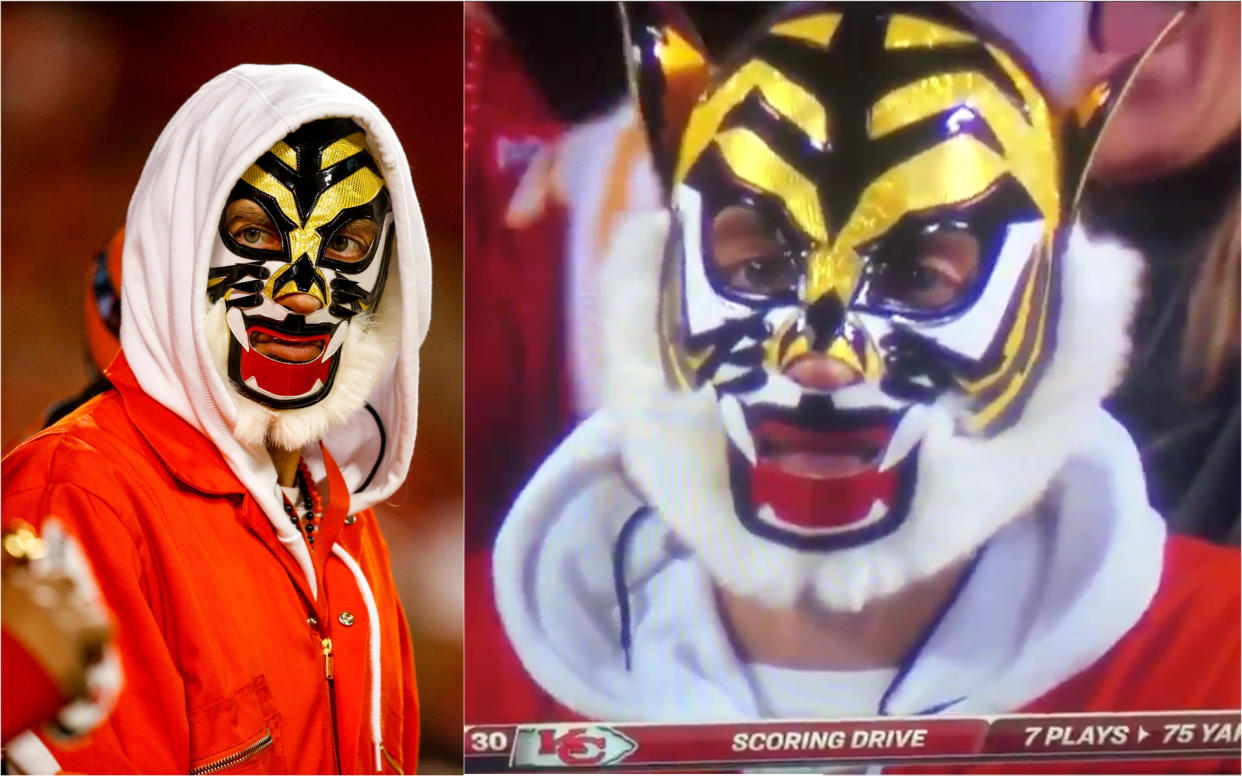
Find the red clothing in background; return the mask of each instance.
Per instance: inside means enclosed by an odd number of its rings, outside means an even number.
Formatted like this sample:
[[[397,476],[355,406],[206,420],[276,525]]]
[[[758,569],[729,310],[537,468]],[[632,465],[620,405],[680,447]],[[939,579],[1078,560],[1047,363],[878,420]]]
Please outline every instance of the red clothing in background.
[[[569,388],[566,372],[563,270],[566,227],[563,210],[553,204],[536,221],[515,229],[506,225],[505,216],[518,184],[537,152],[550,147],[563,132],[508,45],[468,18],[466,32],[464,185],[468,205],[464,237],[465,275],[465,403],[470,409],[465,420],[465,455],[471,466],[466,499],[467,546],[487,545],[522,485],[568,429],[571,418]]]

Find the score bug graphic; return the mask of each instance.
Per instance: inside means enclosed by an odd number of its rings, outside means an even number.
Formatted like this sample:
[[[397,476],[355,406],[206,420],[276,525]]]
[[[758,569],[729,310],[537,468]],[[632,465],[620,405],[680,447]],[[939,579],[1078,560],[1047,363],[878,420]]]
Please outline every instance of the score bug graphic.
[[[635,741],[611,727],[595,725],[591,726],[567,726],[523,727],[517,733],[512,758],[512,765],[520,767],[595,767],[618,764],[638,748]]]

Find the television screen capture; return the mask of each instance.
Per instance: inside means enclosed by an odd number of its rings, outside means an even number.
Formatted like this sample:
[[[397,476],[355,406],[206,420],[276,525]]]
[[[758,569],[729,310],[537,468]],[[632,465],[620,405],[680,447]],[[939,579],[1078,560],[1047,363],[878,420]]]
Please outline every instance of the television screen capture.
[[[1239,702],[1239,5],[1235,3],[657,3],[468,4],[465,11],[466,771],[885,772],[1238,772],[1242,724]]]

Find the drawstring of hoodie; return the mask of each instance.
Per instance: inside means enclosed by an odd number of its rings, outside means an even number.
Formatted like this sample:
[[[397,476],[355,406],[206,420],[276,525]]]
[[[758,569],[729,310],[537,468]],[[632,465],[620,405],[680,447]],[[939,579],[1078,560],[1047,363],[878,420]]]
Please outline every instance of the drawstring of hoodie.
[[[383,754],[383,743],[380,708],[381,698],[381,671],[380,628],[378,610],[368,581],[359,565],[340,544],[335,544],[331,550],[349,569],[363,598],[368,617],[368,648],[370,668],[370,693],[369,716],[377,773],[382,772]]]
[[[620,613],[620,642],[624,655],[625,666],[628,673],[631,669],[631,645],[632,641],[629,598],[625,575],[625,559],[634,534],[644,518],[650,515],[651,507],[643,506],[634,512],[622,526],[613,549],[612,558],[614,586]]]
[[[356,561],[340,544],[333,543],[332,552],[349,570],[364,602],[368,618],[367,648],[370,671],[370,688],[369,719],[377,773],[382,771],[383,755],[383,744],[381,714],[381,641],[379,613],[369,581]],[[349,513],[349,492],[340,470],[326,446],[321,441],[320,446],[328,484],[329,496],[328,510],[339,510],[344,513]],[[344,521],[345,515],[337,513],[336,517]],[[345,495],[343,499],[336,497],[338,493]]]

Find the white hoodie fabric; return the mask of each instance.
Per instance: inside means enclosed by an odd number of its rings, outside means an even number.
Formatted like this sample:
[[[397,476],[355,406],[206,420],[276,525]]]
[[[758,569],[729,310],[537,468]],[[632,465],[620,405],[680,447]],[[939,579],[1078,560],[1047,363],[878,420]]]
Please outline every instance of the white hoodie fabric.
[[[368,399],[376,415],[363,408],[326,435],[323,441],[350,486],[350,513],[361,511],[390,496],[405,479],[415,442],[418,402],[419,349],[428,329],[431,305],[431,263],[423,221],[404,151],[391,126],[375,105],[353,89],[312,68],[298,65],[265,66],[241,65],[209,81],[179,109],[156,142],[140,178],[127,215],[123,262],[121,346],[142,390],[208,436],[266,514],[286,548],[295,556],[313,590],[317,589],[309,553],[297,528],[286,518],[273,464],[265,450],[244,445],[232,434],[239,417],[234,395],[214,363],[205,332],[206,290],[209,261],[228,194],[243,172],[278,140],[309,121],[330,117],[351,118],[365,130],[368,148],[382,170],[391,198],[397,247],[381,306],[399,304],[400,343],[396,357]],[[324,471],[317,444],[303,450],[314,478],[320,479]]]

